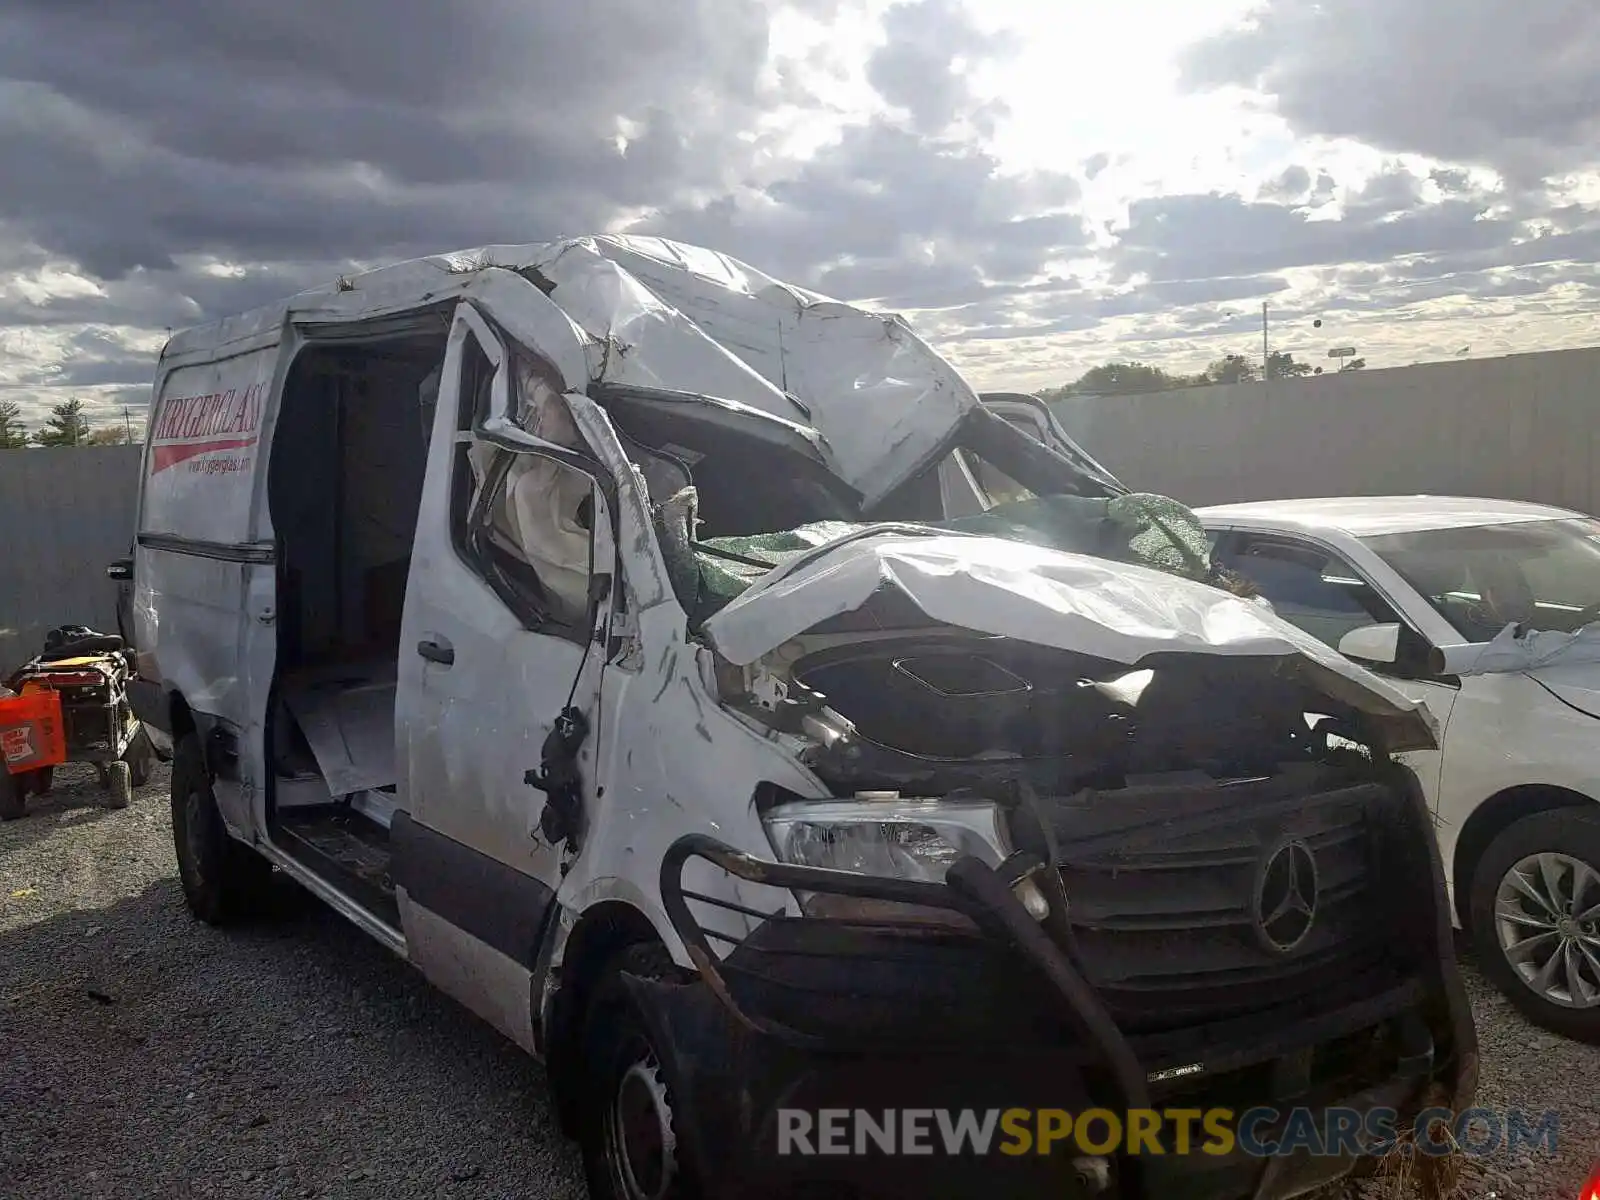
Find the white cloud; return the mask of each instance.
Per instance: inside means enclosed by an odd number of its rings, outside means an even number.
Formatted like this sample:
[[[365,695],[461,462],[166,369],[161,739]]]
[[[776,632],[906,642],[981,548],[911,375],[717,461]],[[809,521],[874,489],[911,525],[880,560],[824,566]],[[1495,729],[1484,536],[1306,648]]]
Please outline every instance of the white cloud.
[[[1331,341],[1355,343],[1370,363],[1572,346],[1592,339],[1600,239],[1600,11],[1577,0],[1548,0],[1537,24],[1495,0],[1128,0],[1113,6],[1027,0],[705,0],[688,10],[644,0],[599,0],[584,9],[489,0],[468,9],[415,0],[353,2],[334,20],[313,0],[244,3],[225,29],[203,18],[202,0],[144,0],[86,17],[54,0],[19,0],[0,13],[0,156],[31,168],[0,174],[0,399],[19,399],[31,414],[66,396],[140,402],[165,331],[294,292],[362,264],[487,242],[528,240],[597,228],[643,227],[707,242],[828,292],[904,309],[983,385],[1051,386],[1108,357],[1141,357],[1188,369],[1228,352],[1256,353],[1260,302],[1271,303],[1277,347],[1317,358]]]

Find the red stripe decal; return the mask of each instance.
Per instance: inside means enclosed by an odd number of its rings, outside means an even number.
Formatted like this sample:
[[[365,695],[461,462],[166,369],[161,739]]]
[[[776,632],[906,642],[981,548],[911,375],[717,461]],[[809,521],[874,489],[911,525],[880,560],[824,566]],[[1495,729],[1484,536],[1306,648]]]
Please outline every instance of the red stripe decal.
[[[254,436],[244,438],[223,438],[191,443],[171,443],[152,447],[152,474],[202,454],[225,450],[241,449],[254,445],[258,439]]]

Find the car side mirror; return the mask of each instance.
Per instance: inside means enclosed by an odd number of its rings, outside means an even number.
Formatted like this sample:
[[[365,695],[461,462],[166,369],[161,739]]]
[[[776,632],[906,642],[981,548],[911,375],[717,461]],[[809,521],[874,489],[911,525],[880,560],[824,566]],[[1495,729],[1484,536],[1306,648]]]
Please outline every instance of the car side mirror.
[[[1399,623],[1383,623],[1363,626],[1350,630],[1341,637],[1337,647],[1339,652],[1345,656],[1359,661],[1384,664],[1396,664],[1400,655],[1400,639],[1401,627]]]
[[[131,581],[133,577],[133,565],[131,560],[124,559],[115,561],[106,567],[105,572],[107,578],[117,582]]]

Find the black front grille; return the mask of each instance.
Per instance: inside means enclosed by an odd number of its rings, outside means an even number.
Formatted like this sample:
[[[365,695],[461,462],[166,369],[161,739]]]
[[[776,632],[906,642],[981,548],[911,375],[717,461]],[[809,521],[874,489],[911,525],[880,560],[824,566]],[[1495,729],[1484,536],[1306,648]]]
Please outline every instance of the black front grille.
[[[1129,1031],[1183,1027],[1260,1010],[1296,1006],[1322,1009],[1371,992],[1392,976],[1374,883],[1378,835],[1372,814],[1391,796],[1375,783],[1329,789],[1313,775],[1295,772],[1277,778],[1223,785],[1208,780],[1087,793],[1054,802],[1052,815],[1073,930],[1083,967],[1114,1016]],[[1267,861],[1292,842],[1308,849],[1317,871],[1315,917],[1301,941],[1290,949],[1274,949],[1258,925],[1257,892]]]

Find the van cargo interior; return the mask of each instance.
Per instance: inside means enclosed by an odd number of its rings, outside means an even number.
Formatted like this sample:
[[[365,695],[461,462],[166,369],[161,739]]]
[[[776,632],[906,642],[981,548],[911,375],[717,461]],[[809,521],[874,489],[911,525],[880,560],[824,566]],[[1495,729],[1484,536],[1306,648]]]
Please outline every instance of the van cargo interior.
[[[413,328],[379,340],[308,347],[294,361],[280,407],[268,480],[270,509],[279,547],[277,668],[267,732],[272,773],[268,813],[282,850],[338,874],[381,911],[391,908],[386,834],[395,805],[395,695],[401,619],[447,327],[441,319],[435,327]]]

